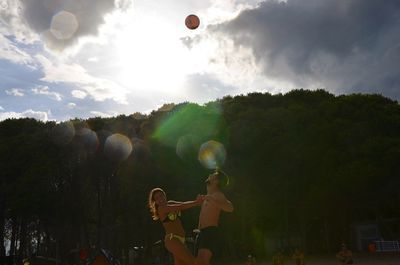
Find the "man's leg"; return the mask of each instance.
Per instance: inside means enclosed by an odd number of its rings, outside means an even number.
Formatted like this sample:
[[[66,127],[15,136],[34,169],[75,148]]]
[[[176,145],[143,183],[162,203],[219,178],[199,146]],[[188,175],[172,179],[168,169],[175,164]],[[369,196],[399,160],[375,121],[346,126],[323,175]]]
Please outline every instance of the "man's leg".
[[[200,263],[200,265],[210,265],[210,261],[212,257],[212,253],[209,249],[205,249],[203,248],[198,250],[198,255],[197,257]]]

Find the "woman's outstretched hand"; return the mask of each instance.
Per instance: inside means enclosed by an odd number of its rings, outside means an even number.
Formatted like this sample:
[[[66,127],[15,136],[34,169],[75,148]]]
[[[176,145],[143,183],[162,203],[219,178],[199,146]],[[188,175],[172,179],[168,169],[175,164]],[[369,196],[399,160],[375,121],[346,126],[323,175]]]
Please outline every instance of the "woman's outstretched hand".
[[[196,201],[198,205],[201,205],[205,199],[205,195],[197,195],[197,197],[195,201]]]

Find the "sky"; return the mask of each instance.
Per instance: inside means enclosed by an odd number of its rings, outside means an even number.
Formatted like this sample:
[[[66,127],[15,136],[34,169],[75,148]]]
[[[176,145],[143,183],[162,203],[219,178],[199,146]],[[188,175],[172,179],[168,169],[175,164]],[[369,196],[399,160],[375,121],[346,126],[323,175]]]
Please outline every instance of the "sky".
[[[293,89],[325,89],[335,94],[364,93],[377,93],[396,100],[400,100],[400,0],[377,0],[218,0],[85,0],[0,0],[0,121],[8,118],[31,117],[45,121],[52,120],[60,121],[74,118],[107,117],[137,112],[148,113],[166,103],[195,102],[200,104],[230,95],[246,94],[252,92],[285,93]],[[189,13],[199,15],[201,25],[196,31],[185,28],[184,20]]]

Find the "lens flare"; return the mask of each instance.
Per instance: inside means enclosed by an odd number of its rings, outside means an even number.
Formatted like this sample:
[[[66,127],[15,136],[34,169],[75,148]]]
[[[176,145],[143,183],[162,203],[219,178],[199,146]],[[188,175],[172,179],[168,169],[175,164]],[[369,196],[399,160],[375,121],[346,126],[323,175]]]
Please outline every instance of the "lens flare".
[[[96,132],[88,128],[82,128],[77,131],[78,140],[84,149],[87,153],[94,153],[98,150],[99,144],[98,136],[97,136]]]
[[[225,138],[227,134],[227,124],[222,114],[215,109],[214,107],[200,106],[196,104],[184,104],[177,107],[172,111],[163,116],[157,127],[152,134],[152,138],[157,140],[163,144],[173,148],[177,148],[177,143],[182,135],[190,134],[196,136],[197,139],[209,139],[216,138],[216,136]],[[195,154],[196,157],[197,150],[196,149]]]
[[[79,24],[74,14],[71,13],[66,11],[61,11],[54,15],[51,22],[50,31],[55,38],[59,40],[65,40],[69,39],[74,35],[77,30],[79,26]]]
[[[121,162],[127,159],[131,153],[133,149],[133,147],[131,141],[126,136],[117,133],[112,135],[107,138],[105,143],[104,150],[105,155],[110,159],[119,162]]]
[[[192,134],[188,134],[183,136],[182,136],[178,139],[176,147],[176,154],[183,160],[190,157],[194,152],[194,158],[196,155],[196,151],[198,147],[199,142],[196,136]]]
[[[104,143],[105,144],[107,138],[111,135],[113,134],[109,131],[104,129],[100,129],[102,130],[98,130],[97,133],[100,145],[104,147]]]
[[[141,139],[134,137],[136,138],[131,139],[132,144],[133,146],[132,153],[135,159],[136,159],[140,160],[146,158],[149,153],[149,151],[148,147],[145,142]]]
[[[75,135],[75,129],[73,123],[69,121],[61,123],[60,123],[55,126],[52,131],[52,141],[58,145],[66,145],[70,143]]]
[[[203,166],[209,169],[214,169],[218,167],[220,167],[224,164],[226,157],[226,151],[224,146],[222,143],[212,140],[202,144],[200,147],[198,155],[198,159]]]

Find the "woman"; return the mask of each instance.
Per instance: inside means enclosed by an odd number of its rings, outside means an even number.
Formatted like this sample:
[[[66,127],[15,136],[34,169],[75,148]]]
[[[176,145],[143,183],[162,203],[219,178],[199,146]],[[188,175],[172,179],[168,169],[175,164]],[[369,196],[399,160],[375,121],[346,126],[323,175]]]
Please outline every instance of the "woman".
[[[205,196],[198,196],[195,201],[180,202],[170,201],[167,202],[166,193],[160,188],[151,189],[149,196],[149,207],[152,214],[153,220],[159,220],[161,221],[166,233],[165,238],[165,245],[168,251],[172,253],[174,258],[174,265],[196,265],[198,264],[195,257],[190,253],[185,244],[185,233],[180,218],[180,211],[188,209],[196,206],[200,206]]]

